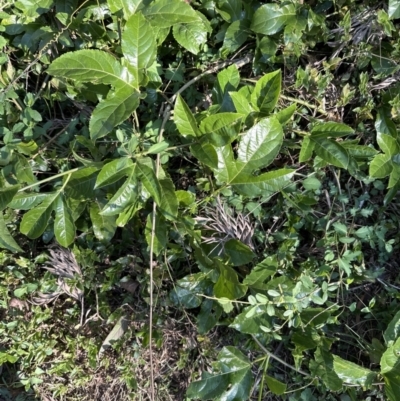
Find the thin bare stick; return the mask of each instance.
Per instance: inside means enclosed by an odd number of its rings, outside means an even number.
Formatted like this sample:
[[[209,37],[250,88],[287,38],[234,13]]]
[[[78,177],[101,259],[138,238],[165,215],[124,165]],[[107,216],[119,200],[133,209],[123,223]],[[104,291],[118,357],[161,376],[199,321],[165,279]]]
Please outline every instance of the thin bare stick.
[[[312,376],[305,372],[300,369],[297,369],[280,358],[271,352],[266,349],[255,336],[256,335],[252,335],[252,337],[254,340],[263,351],[264,352],[270,357],[274,359],[282,364],[287,367],[296,372],[301,374],[306,377],[310,377]]]

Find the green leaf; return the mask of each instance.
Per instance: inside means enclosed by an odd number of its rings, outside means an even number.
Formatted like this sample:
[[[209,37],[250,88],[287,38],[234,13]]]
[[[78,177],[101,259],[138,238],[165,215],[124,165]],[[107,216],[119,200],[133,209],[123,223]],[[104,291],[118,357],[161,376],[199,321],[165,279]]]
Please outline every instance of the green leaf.
[[[307,136],[303,139],[299,157],[299,161],[302,163],[308,161],[311,157],[315,147],[315,142],[311,140],[309,136]]]
[[[334,362],[333,364],[335,372],[341,380],[345,383],[362,386],[364,388],[370,388],[373,382],[376,377],[376,373],[366,368],[364,368],[352,362],[343,359],[338,356],[333,355]]]
[[[220,273],[218,280],[214,287],[214,293],[216,297],[221,298],[225,297],[231,300],[239,299],[245,295],[247,291],[247,286],[239,283],[238,279],[237,274],[233,268],[224,264],[220,262],[216,262],[218,269]]]
[[[391,157],[389,154],[379,154],[375,156],[371,162],[369,169],[369,174],[371,177],[378,178],[383,178],[389,175],[391,172],[393,168]]]
[[[229,94],[234,104],[237,113],[241,114],[245,116],[249,115],[250,113],[254,112],[254,110],[251,105],[247,98],[241,93],[239,92],[229,92]]]
[[[127,21],[122,35],[121,44],[123,54],[136,72],[135,76],[138,81],[138,70],[149,68],[154,63],[156,56],[156,42],[154,34],[154,30],[143,15],[139,12],[130,17]]]
[[[108,53],[98,50],[87,50],[86,49],[67,53],[57,58],[50,66],[47,71],[48,74],[60,77],[74,79],[80,82],[86,82],[108,84],[121,88],[125,88],[130,87],[132,90],[137,88],[137,85],[132,83],[134,78],[126,69],[122,67],[118,60]]]
[[[132,173],[118,190],[104,207],[101,212],[101,215],[106,216],[111,216],[116,215],[122,212],[127,207],[134,203],[137,199],[139,195],[138,192],[138,184],[136,179],[133,175],[133,169]]]
[[[224,52],[232,53],[241,47],[246,41],[250,33],[249,28],[249,22],[246,18],[241,20],[237,20],[231,23],[226,31],[223,44],[221,51],[224,55]]]
[[[218,156],[214,146],[206,142],[205,143],[193,145],[190,148],[191,153],[201,162],[213,169],[218,169]]]
[[[105,136],[111,132],[115,126],[125,121],[136,108],[138,107],[140,99],[140,93],[128,86],[124,88],[119,89],[112,93],[103,101],[98,104],[92,114],[89,126],[90,134],[92,140],[96,140]]]
[[[321,138],[315,138],[311,136],[311,140],[315,142],[315,146],[314,150],[317,155],[326,162],[331,164],[337,167],[347,169],[350,163],[350,157],[346,149],[333,140]]]
[[[156,213],[155,228],[154,232],[153,249],[153,253],[157,256],[165,249],[168,241],[168,237],[167,226],[164,217],[158,213]],[[150,213],[147,218],[146,231],[146,241],[150,249],[152,241],[153,219],[153,213]]]
[[[274,115],[280,123],[282,125],[284,125],[288,123],[295,112],[296,110],[296,104],[294,103],[288,107],[285,108],[274,114]]]
[[[388,13],[390,19],[396,19],[400,18],[400,0],[389,0]]]
[[[380,148],[384,153],[388,155],[393,156],[399,153],[400,153],[400,149],[396,139],[391,136],[387,134],[382,133],[378,133],[377,136],[377,141]]]
[[[28,161],[23,155],[17,154],[14,156],[16,157],[16,161],[14,166],[17,178],[20,183],[24,182],[30,184],[35,183],[37,180]]]
[[[281,89],[281,70],[278,70],[271,73],[265,74],[262,78],[258,80],[255,86],[254,90],[251,95],[251,101],[254,107],[256,107],[260,111],[261,115],[267,115],[274,109],[279,97]]]
[[[94,234],[96,238],[100,241],[107,242],[111,241],[115,233],[117,227],[116,222],[116,216],[105,216],[100,214],[106,202],[103,200],[99,200],[91,203],[89,211],[93,229]]]
[[[175,289],[171,292],[170,297],[172,301],[176,305],[181,305],[188,309],[200,307],[203,299],[199,294],[203,292],[207,287],[210,283],[207,279],[207,273],[200,273],[192,274],[187,276],[182,279],[178,280]]]
[[[102,355],[104,351],[112,347],[112,344],[121,338],[128,329],[129,327],[129,321],[125,315],[122,315],[115,324],[113,328],[107,336],[105,340],[103,342],[100,348],[98,355],[98,357]]]
[[[13,4],[24,13],[24,16],[33,18],[38,16],[49,11],[52,6],[53,6],[54,2],[53,0],[19,0]]]
[[[11,251],[12,252],[20,252],[22,253],[23,251],[11,235],[8,229],[4,220],[3,214],[0,210],[0,248],[7,249]]]
[[[142,182],[147,191],[148,191],[158,205],[161,205],[162,193],[161,187],[159,182],[152,167],[146,164],[145,163],[145,159],[142,161],[144,162],[138,161],[136,165],[136,169],[138,177]]]
[[[219,372],[213,375],[203,371],[202,379],[191,383],[187,391],[187,397],[204,400],[214,399],[218,397],[222,400],[237,401],[247,400],[250,396],[250,392],[253,381],[251,370],[251,365],[247,358],[238,350],[234,347],[224,347],[218,356],[218,362],[216,365]]]
[[[255,255],[248,246],[244,244],[240,241],[236,239],[231,239],[226,242],[224,246],[224,250],[230,259],[230,262],[235,266],[241,266],[251,262],[254,259]]]
[[[318,347],[315,353],[315,361],[310,361],[310,369],[313,375],[317,377],[321,378],[324,383],[330,390],[334,391],[338,391],[342,389],[342,381],[334,370],[333,360],[333,356],[330,351],[329,351],[324,348]]]
[[[217,10],[223,19],[227,22],[231,22],[236,21],[241,19],[242,15],[242,0],[218,0],[217,3]]]
[[[200,131],[204,134],[208,134],[207,136],[212,144],[216,146],[222,146],[235,140],[240,130],[240,123],[243,119],[243,115],[235,113],[219,113],[217,114],[211,115],[202,120],[200,126]]]
[[[197,126],[196,121],[191,111],[184,100],[179,93],[175,106],[174,111],[174,121],[181,135],[185,136],[195,136],[193,137],[199,136],[199,131]]]
[[[177,24],[173,26],[173,35],[176,41],[183,47],[190,52],[194,54],[198,54],[201,48],[201,46],[205,44],[207,40],[207,30],[204,24],[197,22],[198,23],[182,24]]]
[[[55,203],[55,210],[54,233],[58,243],[63,247],[67,247],[74,242],[75,236],[75,226],[73,218],[71,212],[69,208],[65,202],[63,195],[60,195],[57,199]]]
[[[388,346],[392,345],[392,342],[396,341],[399,338],[400,334],[400,311],[398,311],[389,324],[386,329],[383,336],[386,344]]]
[[[271,317],[267,313],[267,306],[265,305],[248,306],[239,314],[235,318],[233,322],[229,327],[231,327],[242,333],[249,334],[260,334],[260,326],[268,327],[272,327],[272,321]]]
[[[400,357],[399,359],[400,351],[400,338],[398,338],[394,344],[390,345],[387,349],[383,354],[381,358],[381,374],[383,375],[385,383],[385,393],[390,401],[398,401],[398,394],[400,394]]]
[[[178,202],[175,190],[174,184],[170,178],[159,179],[159,181],[161,192],[161,203],[158,205],[160,210],[163,214],[166,219],[173,220],[178,216]]]
[[[266,118],[262,120],[243,135],[239,145],[236,165],[238,170],[242,172],[246,172],[250,173],[256,169],[265,168],[272,162],[279,152],[283,139],[283,131],[282,127],[277,119],[273,117],[271,118]]]
[[[154,26],[158,28],[167,28],[177,24],[202,23],[201,19],[189,4],[179,0],[159,0],[159,1],[151,3],[151,5],[143,9],[143,12],[146,17],[152,24]]]
[[[266,282],[271,276],[275,274],[278,268],[276,257],[269,256],[261,262],[254,267],[251,272],[247,275],[243,281],[243,285],[244,284],[255,289],[261,289],[259,290],[265,289]]]
[[[97,177],[96,181],[95,188],[100,188],[113,183],[117,181],[123,177],[129,175],[133,169],[133,163],[131,159],[127,157],[122,157],[114,160],[106,164],[101,170]]]
[[[59,196],[59,192],[54,192],[46,196],[40,205],[30,210],[26,213],[24,215],[21,222],[20,229],[21,233],[25,235],[31,239],[35,239],[41,236],[47,227],[54,205],[54,203]]]
[[[377,134],[386,134],[392,136],[393,138],[397,138],[397,131],[396,126],[392,120],[390,111],[386,108],[381,108],[378,110],[378,114],[376,118],[375,127]]]
[[[212,95],[214,103],[220,105],[220,112],[228,112],[234,110],[234,106],[231,98],[228,92],[235,91],[238,86],[240,82],[240,75],[237,66],[234,64],[224,70],[220,71],[217,75],[217,80],[213,88]]]
[[[49,194],[47,193],[37,193],[31,192],[33,193],[17,193],[12,200],[8,205],[10,208],[18,210],[28,210],[34,207],[42,202]]]
[[[86,167],[73,173],[66,186],[65,190],[67,194],[67,198],[71,197],[75,199],[92,199],[94,195],[94,185],[95,185],[98,168],[94,167]]]
[[[273,394],[278,395],[282,395],[285,393],[287,386],[285,383],[283,383],[276,379],[268,375],[266,375],[264,376],[269,389],[270,389]]]
[[[254,32],[259,33],[265,35],[272,35],[278,32],[283,29],[284,25],[291,22],[296,16],[296,11],[294,5],[290,4],[283,7],[277,4],[265,4],[256,10],[252,19],[251,28]]]
[[[143,1],[141,0],[107,0],[108,5],[112,13],[115,13],[121,10],[123,11],[124,18],[127,19],[134,14]]]
[[[354,130],[350,127],[342,123],[332,122],[327,122],[316,125],[311,131],[311,138],[320,138],[339,137],[348,136],[354,133]]]
[[[20,187],[19,185],[14,185],[3,188],[0,189],[0,212],[6,208],[8,204],[12,201],[14,197],[17,193]]]
[[[201,305],[201,309],[197,316],[197,329],[200,334],[204,334],[210,331],[218,322],[222,314],[223,310],[218,302],[210,299],[205,299]]]

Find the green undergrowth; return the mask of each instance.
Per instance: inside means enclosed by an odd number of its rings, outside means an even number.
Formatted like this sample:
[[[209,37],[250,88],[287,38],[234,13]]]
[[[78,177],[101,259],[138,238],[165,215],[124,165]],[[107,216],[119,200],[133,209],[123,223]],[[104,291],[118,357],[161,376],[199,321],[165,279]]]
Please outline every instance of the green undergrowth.
[[[400,400],[399,234],[400,146],[400,0],[355,2],[344,0],[331,1],[181,0],[22,0],[0,4],[0,372],[0,396],[7,400],[216,400],[220,401],[271,400],[308,401]]]

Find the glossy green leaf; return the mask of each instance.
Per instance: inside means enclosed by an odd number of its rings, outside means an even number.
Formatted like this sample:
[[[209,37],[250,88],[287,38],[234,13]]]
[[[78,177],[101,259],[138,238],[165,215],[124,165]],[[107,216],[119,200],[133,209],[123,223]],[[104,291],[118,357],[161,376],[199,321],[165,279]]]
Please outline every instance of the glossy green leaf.
[[[160,28],[167,28],[177,24],[201,23],[202,21],[190,5],[180,0],[160,0],[153,3],[143,9],[143,13],[153,26]]]
[[[243,135],[238,148],[238,155],[236,164],[237,168],[241,173],[246,172],[250,173],[256,169],[265,168],[272,162],[279,152],[283,139],[283,132],[282,127],[277,119],[273,117],[271,118],[266,118],[262,120]]]
[[[254,110],[247,98],[241,93],[239,92],[229,92],[229,94],[234,104],[237,113],[242,114],[245,116],[249,115],[250,113],[254,112]]]
[[[148,191],[158,205],[162,204],[161,203],[162,195],[162,191],[158,180],[155,174],[154,169],[147,164],[146,165],[144,159],[143,162],[139,161],[137,162],[136,167],[137,176],[142,182],[147,191]]]
[[[153,29],[144,16],[139,12],[130,17],[126,22],[122,36],[121,43],[122,51],[125,57],[132,66],[134,71],[141,69],[145,69],[151,66],[155,60],[156,54],[156,42]],[[138,77],[138,73],[135,73],[136,77]]]
[[[223,52],[225,51],[231,53],[235,51],[241,47],[245,43],[248,38],[250,32],[249,27],[249,22],[246,18],[241,20],[237,20],[231,23],[226,31],[223,44],[221,51]]]
[[[315,144],[315,142],[311,140],[309,136],[307,136],[303,139],[299,157],[299,161],[302,163],[308,161],[311,157],[314,150]]]
[[[345,383],[362,386],[364,388],[370,388],[373,381],[376,377],[376,373],[368,369],[349,361],[343,359],[336,355],[333,355],[334,364],[333,364],[335,372],[341,380]]]
[[[113,183],[117,181],[123,177],[129,175],[132,171],[134,166],[132,160],[127,157],[122,157],[114,160],[106,164],[101,170],[97,177],[96,181],[95,188],[100,188]]]
[[[47,227],[51,214],[53,210],[55,201],[59,195],[59,192],[55,192],[47,195],[44,199],[41,204],[37,206],[25,213],[23,217],[21,222],[20,229],[21,233],[25,235],[31,239],[35,239],[41,236]]]
[[[296,110],[296,105],[295,103],[279,111],[274,115],[276,119],[280,122],[281,125],[284,125],[288,123],[294,114]]]
[[[392,319],[386,329],[383,336],[385,341],[386,345],[389,346],[400,337],[400,311],[398,311]]]
[[[105,136],[111,132],[115,126],[125,121],[136,108],[138,107],[140,99],[140,95],[138,91],[134,90],[131,87],[127,86],[117,90],[110,95],[103,101],[99,103],[93,112],[92,115],[89,126],[90,134],[92,140],[96,140]]]
[[[34,207],[43,201],[47,196],[49,194],[44,192],[40,193],[31,192],[33,193],[17,193],[12,200],[8,205],[10,208],[18,210],[28,210]]]
[[[200,126],[200,131],[204,134],[208,134],[207,136],[212,144],[216,146],[222,146],[235,140],[238,134],[240,129],[240,123],[243,119],[243,115],[235,113],[220,113],[211,115],[202,120]]]
[[[12,252],[20,252],[22,253],[23,251],[14,239],[10,233],[4,220],[3,214],[0,210],[0,248],[7,249],[11,251]]]
[[[67,247],[74,242],[75,236],[75,226],[71,211],[66,203],[63,195],[60,195],[57,199],[55,203],[55,210],[54,233],[58,243],[63,247]]]
[[[46,72],[51,75],[73,79],[82,82],[87,82],[107,84],[122,88],[130,87],[132,90],[137,88],[137,84],[133,84],[133,77],[129,74],[127,70],[123,68],[117,59],[108,53],[98,50],[93,50],[85,49],[67,53],[55,59]]]
[[[278,32],[283,29],[284,25],[292,21],[296,17],[296,13],[294,5],[290,4],[290,5],[281,6],[277,4],[265,4],[258,8],[254,14],[251,25],[251,29],[255,32],[265,35],[272,35]]]
[[[383,376],[385,383],[385,393],[390,401],[397,401],[400,388],[400,357],[399,359],[400,351],[400,338],[398,338],[393,344],[388,346],[387,350],[382,354],[380,365],[381,363],[381,373]]]
[[[170,295],[171,300],[173,301],[175,305],[181,305],[188,309],[197,307],[201,305],[203,298],[199,294],[203,292],[211,283],[207,279],[207,274],[203,273],[195,273],[187,276],[177,281],[175,288]]]
[[[268,375],[265,375],[265,380],[269,389],[273,394],[278,395],[282,395],[285,393],[287,386],[286,384]]]
[[[347,151],[340,144],[333,140],[322,138],[317,138],[311,137],[311,140],[315,142],[315,146],[314,150],[317,155],[326,162],[340,168],[348,169],[350,162],[350,157]]]
[[[200,162],[205,164],[213,169],[217,169],[218,167],[218,156],[214,146],[206,142],[205,143],[193,145],[190,148],[191,152]]]
[[[120,213],[127,207],[135,202],[139,196],[138,191],[138,184],[136,178],[131,174],[124,183],[115,193],[109,201],[104,207],[101,212],[101,215],[106,216],[111,216],[116,215]]]
[[[160,142],[159,142],[151,146],[146,152],[146,154],[157,154],[161,153],[169,147],[169,146],[168,142],[164,141]]]
[[[398,143],[396,139],[389,135],[388,134],[378,133],[377,136],[377,142],[380,148],[384,153],[388,155],[393,156],[399,153],[400,153],[400,148]]]
[[[36,182],[37,180],[27,159],[22,155],[17,154],[16,157],[16,161],[14,167],[18,181],[21,183],[25,183],[32,184]]]
[[[19,0],[14,3],[15,7],[16,7],[22,11],[26,17],[36,17],[48,11],[54,4],[54,0]]]
[[[354,130],[350,127],[342,123],[332,122],[328,122],[320,123],[312,128],[311,133],[312,138],[320,138],[339,137],[348,136],[354,133]]]
[[[19,189],[19,185],[14,185],[6,187],[0,189],[0,211],[4,210],[7,206],[13,199],[17,193]]]
[[[389,0],[388,10],[388,14],[390,19],[396,19],[400,18],[400,1],[398,0]]]
[[[112,13],[115,13],[122,10],[125,19],[127,19],[134,14],[143,1],[141,0],[107,0],[108,5]]]
[[[73,173],[66,186],[65,191],[68,198],[70,197],[76,199],[92,199],[94,195],[94,188],[97,176],[98,168],[94,167],[86,167]]]
[[[390,112],[391,111],[386,108],[379,108],[378,113],[376,118],[375,127],[377,134],[384,134],[392,136],[393,138],[397,138],[397,131],[396,126],[392,119],[391,118]]]
[[[168,219],[173,220],[178,216],[178,202],[175,190],[174,184],[170,178],[164,178],[159,180],[160,187],[161,191],[161,203],[157,206],[159,206],[159,210],[163,213],[164,217]]]
[[[199,334],[205,334],[215,327],[219,320],[222,314],[223,310],[218,302],[210,299],[206,299],[202,302],[200,311],[197,317],[197,327]]]
[[[378,178],[383,178],[389,175],[391,172],[393,168],[391,157],[389,154],[379,154],[375,156],[371,162],[369,169],[369,174],[371,177]]]
[[[240,75],[237,66],[234,64],[229,67],[221,71],[217,75],[217,79],[214,85],[212,93],[213,97],[213,103],[220,105],[220,112],[234,112],[234,106],[231,98],[230,97],[229,92],[236,90],[239,85],[240,81]]]
[[[183,98],[179,95],[178,95],[174,110],[174,121],[181,135],[185,136],[195,136],[193,137],[199,136],[199,130],[197,124],[193,115],[190,109],[187,105]]]
[[[281,70],[278,70],[271,73],[266,74],[261,78],[257,82],[255,86],[254,90],[251,95],[251,101],[254,107],[258,109],[263,116],[267,115],[274,109],[279,97],[281,89]]]
[[[111,241],[115,233],[117,227],[116,222],[116,216],[105,216],[100,214],[106,202],[103,200],[100,201],[92,202],[89,209],[90,214],[90,218],[92,223],[93,232],[96,238],[100,241],[107,242]]]
[[[230,22],[236,21],[241,19],[242,15],[242,0],[219,0],[216,2],[217,8],[217,10],[221,16],[225,21]]]
[[[173,26],[173,35],[176,41],[183,47],[190,52],[194,54],[198,54],[201,48],[201,46],[205,44],[207,40],[207,29],[203,23],[197,22],[198,23],[182,24],[177,24]]]
[[[233,268],[222,263],[217,262],[218,269],[220,273],[218,280],[214,287],[214,293],[216,297],[221,298],[227,298],[233,300],[238,299],[242,297],[246,294],[247,290],[247,286],[239,283],[238,279],[237,274]]]
[[[248,246],[244,244],[240,241],[236,239],[231,239],[226,242],[224,246],[224,250],[228,257],[231,263],[235,266],[241,266],[250,263],[254,259],[255,255]]]
[[[187,391],[187,396],[190,398],[205,400],[214,399],[218,397],[222,400],[237,401],[248,400],[253,380],[251,369],[251,365],[247,358],[235,347],[224,347],[218,356],[218,361],[216,365],[219,372],[213,375],[203,371],[202,379],[191,383]]]

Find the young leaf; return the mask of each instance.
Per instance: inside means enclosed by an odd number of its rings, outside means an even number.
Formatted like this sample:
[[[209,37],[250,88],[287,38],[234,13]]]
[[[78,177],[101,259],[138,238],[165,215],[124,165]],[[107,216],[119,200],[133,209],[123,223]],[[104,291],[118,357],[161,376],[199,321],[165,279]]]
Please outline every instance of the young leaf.
[[[140,95],[138,91],[134,90],[128,86],[117,90],[107,97],[107,99],[99,103],[93,112],[89,125],[90,135],[92,140],[96,140],[105,136],[110,133],[115,126],[125,121],[134,110],[138,107],[140,99]]]
[[[396,19],[400,18],[400,0],[389,0],[388,13],[390,19]]]
[[[254,89],[251,95],[251,101],[254,107],[256,107],[260,111],[261,115],[265,116],[269,114],[274,108],[279,98],[280,93],[281,89],[281,70],[278,70],[271,73],[265,74],[262,78],[258,80]]]
[[[62,247],[67,247],[74,242],[75,236],[75,226],[73,218],[70,210],[66,203],[63,195],[60,195],[57,199],[55,203],[55,212],[54,231],[57,241]]]
[[[281,125],[285,125],[291,118],[295,112],[296,110],[296,105],[295,103],[290,106],[286,108],[281,110],[274,115],[280,123]]]
[[[377,135],[377,142],[379,146],[379,147],[384,153],[388,155],[393,156],[399,153],[400,151],[399,145],[395,138],[387,134],[379,133]]]
[[[299,159],[300,162],[304,162],[308,161],[311,157],[315,146],[315,142],[311,140],[309,136],[306,136],[303,140],[300,152]]]
[[[270,389],[273,394],[278,395],[282,395],[285,393],[287,386],[286,384],[268,375],[265,375],[265,379],[269,389]]]
[[[371,177],[378,178],[383,178],[389,175],[391,172],[393,168],[391,157],[389,154],[379,154],[375,156],[371,162],[369,169],[369,174]]]
[[[249,115],[250,113],[254,112],[254,110],[251,105],[247,98],[241,93],[239,92],[229,92],[229,94],[234,104],[237,113],[241,114],[245,116]]]
[[[122,10],[123,12],[124,18],[127,19],[136,12],[136,11],[141,4],[143,0],[107,0],[107,3],[112,13],[115,13]]]
[[[8,229],[4,220],[3,214],[0,210],[0,248],[8,249],[12,252],[20,252],[22,253],[23,251],[11,235]]]
[[[132,66],[134,70],[145,69],[150,67],[155,60],[156,54],[156,44],[153,27],[148,22],[142,14],[139,12],[130,17],[126,22],[121,41],[122,51],[125,57]],[[139,77],[137,73],[135,77]]]
[[[180,134],[184,136],[195,136],[193,137],[199,136],[199,132],[196,121],[191,111],[184,100],[179,93],[175,106],[174,111],[174,120]]]
[[[20,231],[30,239],[35,239],[41,236],[47,227],[54,205],[54,203],[59,195],[59,192],[53,192],[55,193],[48,194],[41,204],[32,209],[25,213],[22,219],[20,227]]]

